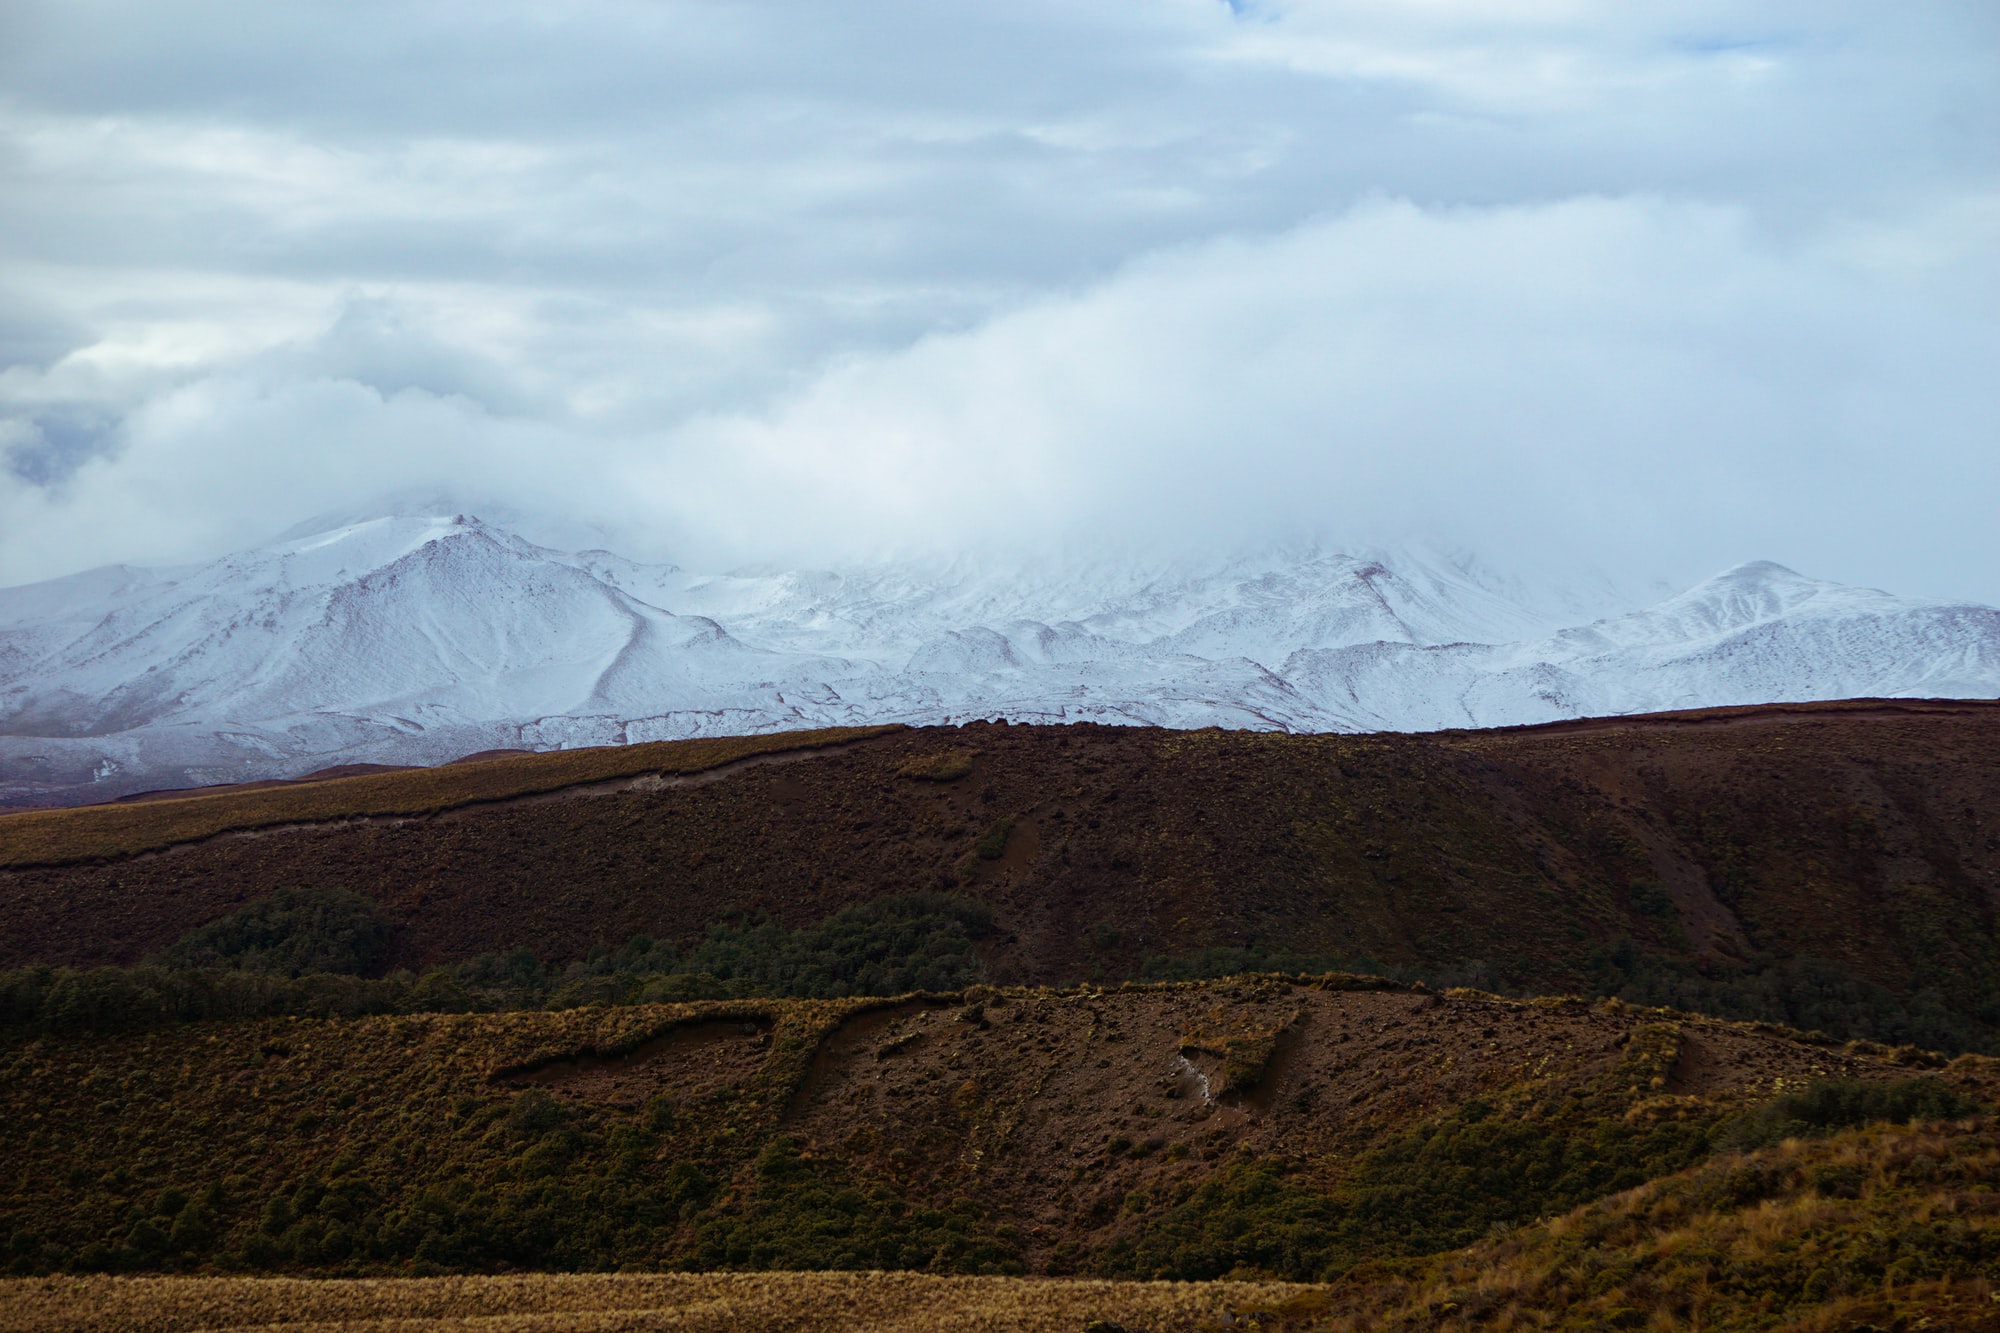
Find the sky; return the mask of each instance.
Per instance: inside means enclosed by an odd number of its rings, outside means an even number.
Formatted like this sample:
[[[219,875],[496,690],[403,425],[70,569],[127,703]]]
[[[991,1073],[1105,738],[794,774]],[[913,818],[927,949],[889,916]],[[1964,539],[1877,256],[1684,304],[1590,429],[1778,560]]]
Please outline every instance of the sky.
[[[104,564],[193,561],[259,542],[314,515],[372,513],[430,498],[512,517],[536,534],[709,568],[1003,549],[1207,550],[1305,538],[1350,547],[1421,539],[1519,569],[1589,568],[1686,583],[1748,558],[1905,593],[2000,602],[2000,6],[1915,0],[1014,0],[986,3],[242,3],[11,0],[0,8],[0,585]]]

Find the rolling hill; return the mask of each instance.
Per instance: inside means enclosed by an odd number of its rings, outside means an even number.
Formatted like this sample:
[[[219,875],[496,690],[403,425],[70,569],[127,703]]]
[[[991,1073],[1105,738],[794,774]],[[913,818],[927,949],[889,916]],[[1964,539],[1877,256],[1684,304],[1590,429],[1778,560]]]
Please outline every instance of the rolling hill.
[[[1987,1049],[2000,1037],[2000,704],[1879,701],[1697,712],[1482,732],[1341,736],[992,724],[850,733],[738,743],[686,742],[536,756],[170,800],[0,816],[0,966],[134,964],[277,888],[356,893],[377,906],[389,934],[382,967],[417,972],[523,949],[552,968],[646,937],[685,950],[727,922],[797,930],[868,903],[930,893],[976,904],[994,923],[978,946],[984,978],[1008,985],[1173,977],[1264,966],[1356,968],[1508,991],[1595,993],[1953,1049]],[[549,768],[579,764],[564,787]]]

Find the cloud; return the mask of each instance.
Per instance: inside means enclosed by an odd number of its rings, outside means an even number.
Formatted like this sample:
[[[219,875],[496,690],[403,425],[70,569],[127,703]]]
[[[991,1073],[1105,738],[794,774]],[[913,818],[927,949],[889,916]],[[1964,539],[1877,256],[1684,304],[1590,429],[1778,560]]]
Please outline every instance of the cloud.
[[[1980,497],[1994,494],[1994,390],[2000,23],[1980,4],[1510,2],[1054,3],[1002,7],[616,4],[552,11],[540,6],[149,6],[87,1],[10,6],[0,36],[0,453],[0,583],[101,561],[193,558],[413,488],[516,509],[678,559],[838,559],[896,545],[1237,542],[1309,530],[1346,540],[1423,534],[1515,561],[1595,559],[1677,577],[1764,555],[1831,576],[2000,601]]]
[[[738,495],[740,543],[768,540],[754,514],[775,509],[806,546],[887,533],[925,544],[1095,532],[1121,540],[1233,541],[1306,530],[1376,541],[1441,534],[1491,550],[1558,559],[1585,551],[1618,564],[1698,573],[1727,552],[1770,553],[1853,579],[1923,573],[1905,554],[1913,539],[1978,571],[2000,553],[1979,515],[2000,481],[2000,463],[1981,441],[2000,399],[1987,368],[2000,345],[1983,301],[2000,293],[1992,257],[1945,241],[1917,266],[1839,237],[1777,245],[1736,209],[1644,199],[1592,199],[1497,209],[1429,209],[1383,200],[1260,242],[1220,242],[1150,259],[1081,295],[1013,312],[975,330],[837,367],[773,414],[711,420],[686,428],[645,478],[663,505],[693,467],[696,496]],[[1923,218],[1900,233],[1914,250],[1939,223]]]

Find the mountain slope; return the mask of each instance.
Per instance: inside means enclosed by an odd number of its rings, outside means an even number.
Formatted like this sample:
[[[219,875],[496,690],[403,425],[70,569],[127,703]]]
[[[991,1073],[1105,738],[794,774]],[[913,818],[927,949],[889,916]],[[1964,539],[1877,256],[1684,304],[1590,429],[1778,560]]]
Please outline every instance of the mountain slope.
[[[101,800],[148,788],[290,776],[341,762],[433,763],[487,748],[544,748],[897,721],[923,724],[983,717],[1335,732],[1502,725],[1683,707],[1847,697],[1976,697],[2000,694],[2000,612],[1820,583],[1766,562],[1742,566],[1650,608],[1575,624],[1579,609],[1606,605],[1603,597],[1512,584],[1468,559],[1418,551],[1369,555],[1277,548],[1201,565],[1151,566],[1083,561],[704,575],[598,552],[554,552],[468,516],[411,515],[343,525],[182,570],[108,569],[0,592],[0,802]]]
[[[1812,580],[1767,561],[1740,566],[1651,608],[1520,644],[1421,647],[1386,642],[1294,654],[1279,673],[1320,709],[1357,711],[1381,730],[1503,725],[1673,709],[1866,696],[1959,698],[1992,696],[2000,679],[2000,611],[1982,607],[1929,603]]]

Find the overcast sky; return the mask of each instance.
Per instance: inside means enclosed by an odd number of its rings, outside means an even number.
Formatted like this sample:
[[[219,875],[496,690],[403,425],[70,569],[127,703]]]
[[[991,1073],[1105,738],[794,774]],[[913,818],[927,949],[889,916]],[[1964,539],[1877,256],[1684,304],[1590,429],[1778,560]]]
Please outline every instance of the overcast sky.
[[[307,517],[435,494],[690,565],[844,560],[889,551],[1101,542],[1214,546],[1312,534],[1342,545],[1418,538],[1472,548],[1502,566],[1572,561],[1683,581],[1753,557],[1899,592],[2000,600],[2000,5],[1876,0],[1060,0],[995,3],[236,3],[5,0],[0,17],[0,584],[121,560],[163,564],[253,544]]]

